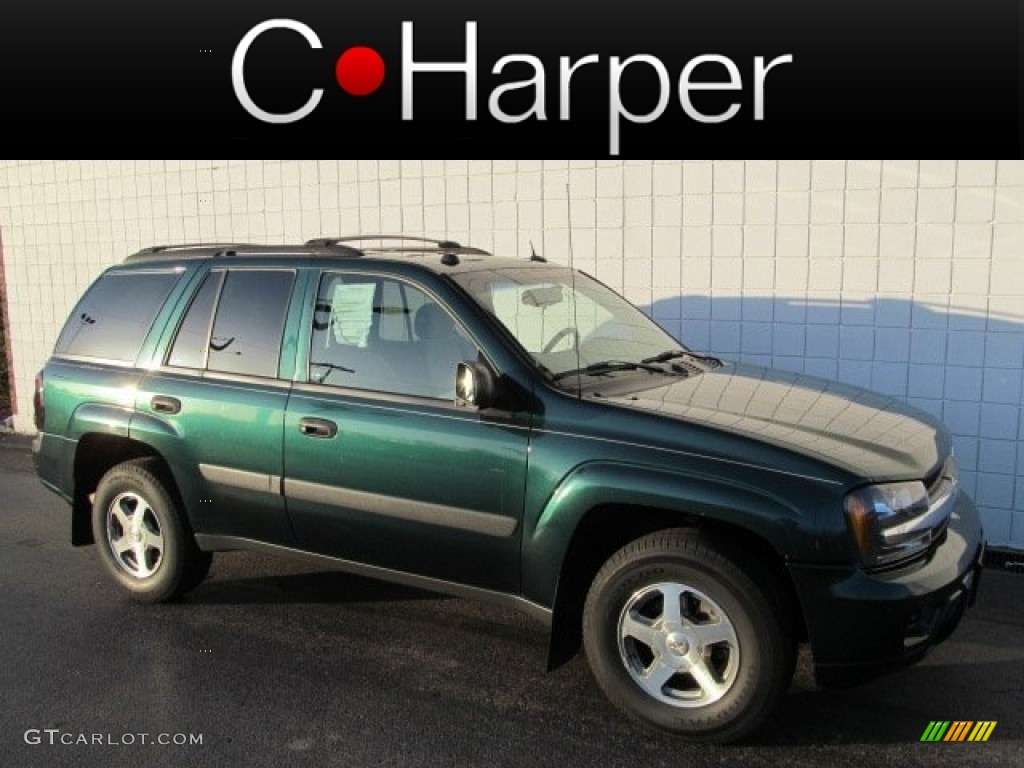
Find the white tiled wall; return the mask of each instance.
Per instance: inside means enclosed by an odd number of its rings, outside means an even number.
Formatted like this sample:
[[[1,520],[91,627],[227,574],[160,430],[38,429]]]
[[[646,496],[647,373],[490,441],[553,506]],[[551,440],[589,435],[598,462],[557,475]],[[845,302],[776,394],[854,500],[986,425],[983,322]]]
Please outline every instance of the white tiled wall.
[[[941,417],[953,428],[966,486],[979,502],[991,543],[1024,548],[1024,161],[251,161],[0,161],[0,231],[7,282],[20,430],[30,431],[31,385],[71,305],[98,271],[146,244],[194,241],[297,241],[325,235],[383,232],[445,236],[505,254],[528,255],[531,243],[551,261],[568,263],[570,241],[574,263],[622,291],[689,345],[723,355],[837,378],[902,397]]]

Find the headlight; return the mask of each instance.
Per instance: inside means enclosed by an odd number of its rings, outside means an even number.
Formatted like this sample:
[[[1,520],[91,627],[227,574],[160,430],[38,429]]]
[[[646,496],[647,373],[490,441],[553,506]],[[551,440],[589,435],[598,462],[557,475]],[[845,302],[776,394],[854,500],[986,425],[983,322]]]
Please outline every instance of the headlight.
[[[926,488],[922,481],[914,481],[871,485],[853,491],[845,499],[845,509],[854,539],[864,565],[870,568],[895,564],[919,556],[944,532],[955,500],[957,484],[955,463],[951,456],[931,489]]]

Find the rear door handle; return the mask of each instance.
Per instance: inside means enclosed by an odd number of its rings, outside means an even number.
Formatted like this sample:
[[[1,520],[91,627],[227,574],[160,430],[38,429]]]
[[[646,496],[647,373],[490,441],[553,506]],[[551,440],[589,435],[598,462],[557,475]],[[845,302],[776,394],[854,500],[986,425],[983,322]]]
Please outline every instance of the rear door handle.
[[[318,418],[306,417],[299,420],[299,430],[303,435],[320,438],[333,438],[338,432],[337,424],[335,422]]]
[[[151,400],[151,407],[155,412],[173,414],[177,414],[181,409],[181,401],[175,397],[156,395]]]

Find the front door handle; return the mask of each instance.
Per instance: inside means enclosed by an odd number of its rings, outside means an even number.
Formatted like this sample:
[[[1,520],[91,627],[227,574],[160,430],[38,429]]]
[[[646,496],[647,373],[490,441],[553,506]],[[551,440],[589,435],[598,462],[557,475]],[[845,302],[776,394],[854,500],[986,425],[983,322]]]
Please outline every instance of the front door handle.
[[[151,407],[155,412],[171,414],[177,414],[181,409],[181,401],[175,397],[156,395],[151,400]]]
[[[318,418],[306,417],[299,420],[299,430],[303,435],[320,438],[333,438],[338,432],[337,424],[332,421]]]

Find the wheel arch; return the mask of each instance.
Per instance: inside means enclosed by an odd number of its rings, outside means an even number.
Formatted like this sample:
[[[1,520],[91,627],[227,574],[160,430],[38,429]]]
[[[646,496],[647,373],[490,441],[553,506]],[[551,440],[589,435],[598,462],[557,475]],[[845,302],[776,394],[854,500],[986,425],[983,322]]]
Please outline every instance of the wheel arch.
[[[807,640],[807,631],[796,589],[786,565],[786,559],[764,538],[744,527],[718,519],[656,506],[601,504],[590,509],[580,520],[568,545],[559,575],[552,608],[547,667],[552,670],[570,661],[582,647],[582,617],[588,588],[603,564],[622,547],[648,534],[675,528],[698,530],[712,544],[763,583],[770,583],[775,588],[768,590],[776,601],[775,608],[785,633],[800,642]]]
[[[92,498],[103,475],[113,467],[125,462],[139,459],[150,458],[166,483],[168,491],[181,505],[181,495],[167,461],[155,448],[147,443],[116,433],[90,432],[82,435],[76,444],[73,467],[72,518],[72,545],[79,546],[95,543],[91,522]]]

